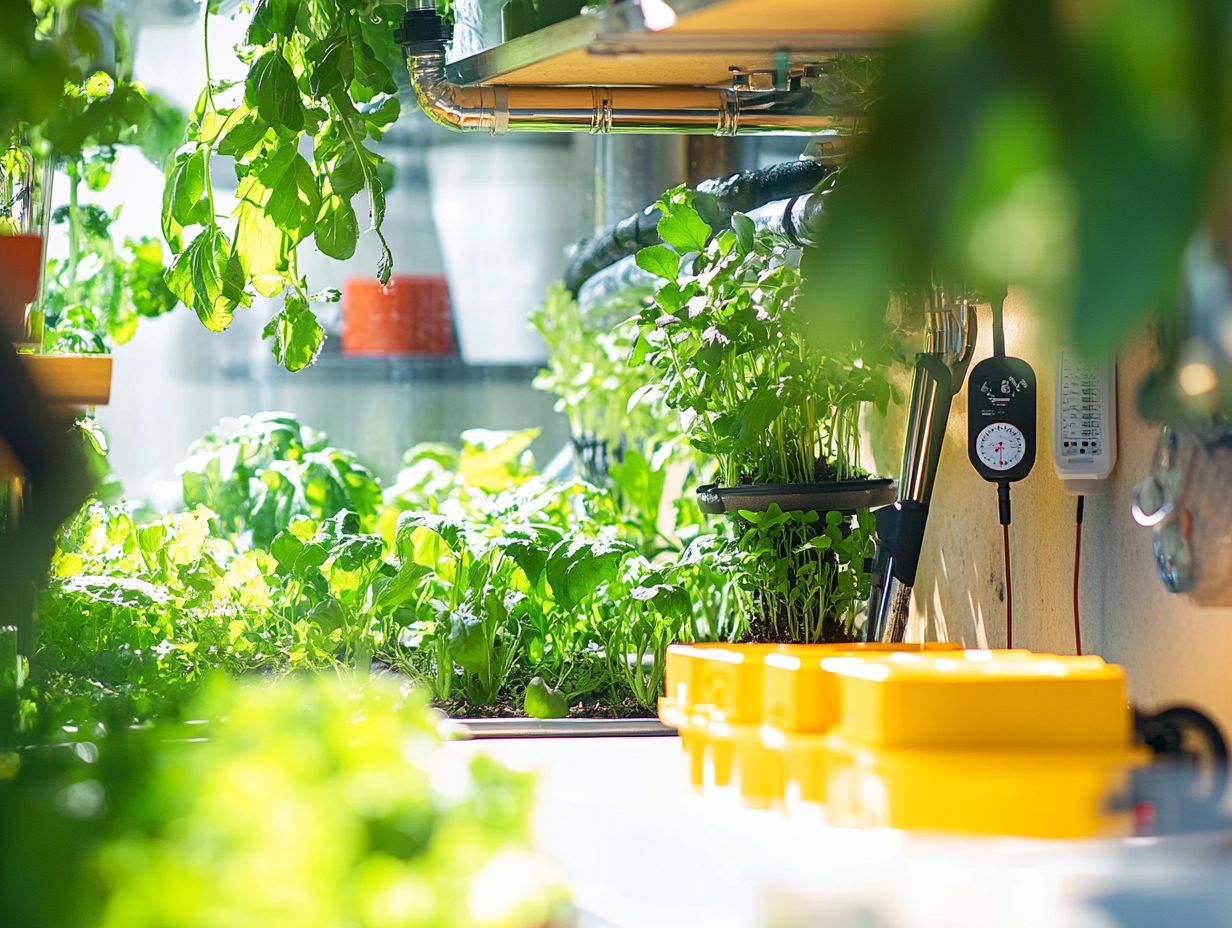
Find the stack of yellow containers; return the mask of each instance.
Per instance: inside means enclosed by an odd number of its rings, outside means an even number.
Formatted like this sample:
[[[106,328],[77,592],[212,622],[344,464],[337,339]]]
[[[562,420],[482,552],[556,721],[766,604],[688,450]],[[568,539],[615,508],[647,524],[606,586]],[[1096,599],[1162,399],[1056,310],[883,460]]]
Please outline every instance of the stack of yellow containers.
[[[672,646],[667,663],[667,693],[660,703],[660,719],[679,731],[693,786],[704,794],[735,795],[749,807],[823,811],[830,822],[845,825],[1052,837],[1075,837],[1124,832],[1131,826],[1127,814],[1111,812],[1113,799],[1124,791],[1130,770],[1146,761],[1146,752],[1134,745],[1124,671],[1095,657],[1068,657],[1017,651],[964,651],[953,645],[717,645]]]

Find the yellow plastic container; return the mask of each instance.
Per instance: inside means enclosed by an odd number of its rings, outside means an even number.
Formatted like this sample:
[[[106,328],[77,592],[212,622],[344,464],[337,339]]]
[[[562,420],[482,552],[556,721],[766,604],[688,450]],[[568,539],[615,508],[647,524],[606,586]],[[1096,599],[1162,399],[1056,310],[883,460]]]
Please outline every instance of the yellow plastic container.
[[[1007,652],[968,652],[959,659],[940,655],[898,655],[832,660],[827,665],[838,683],[841,720],[826,739],[823,774],[829,819],[836,824],[1060,838],[1126,833],[1129,817],[1110,813],[1108,800],[1125,786],[1130,770],[1146,761],[1148,752],[1134,745],[1124,671],[1095,657],[1080,658]]]
[[[695,789],[724,791],[735,786],[747,805],[763,807],[783,802],[787,774],[785,759],[776,731],[824,731],[839,718],[834,688],[822,666],[823,659],[845,655],[958,650],[957,644],[893,645],[847,643],[827,645],[733,644],[673,645],[668,652],[665,677],[667,695],[659,700],[660,720],[679,731],[688,762],[690,783]],[[811,794],[824,788],[824,780],[815,779],[805,791]]]
[[[861,657],[899,653],[953,653],[961,650],[958,644],[932,643],[923,645],[900,644],[856,644],[788,646],[764,656],[763,683],[762,723],[789,732],[824,732],[839,720],[838,687],[832,672],[828,669],[827,660],[838,657]]]
[[[825,803],[828,783],[830,754],[826,735],[810,733],[789,733],[766,727],[763,731],[763,743],[781,758],[784,788],[784,803],[789,808],[795,808],[802,804],[813,806],[820,806]]]
[[[1076,657],[1008,652],[969,651],[959,656],[918,654],[873,655],[860,658],[836,658],[826,662],[839,685],[842,710],[838,732],[853,743],[880,749],[983,750],[1122,750],[1133,737],[1125,671],[1096,657]]]
[[[1132,814],[1111,810],[1111,799],[1126,789],[1131,770],[1147,762],[1146,750],[1127,746],[1115,751],[884,751],[855,746],[838,736],[828,736],[822,764],[826,785],[824,791],[828,822],[841,826],[953,832],[1058,839],[1132,835]]]
[[[1125,786],[1128,775],[1148,754],[1134,745],[1124,672],[1094,657],[1076,658],[1017,651],[962,651],[953,646],[763,645],[676,645],[669,651],[667,696],[660,702],[660,718],[679,729],[693,785],[704,792],[737,796],[746,806],[822,809],[831,822],[843,825],[1067,838],[1128,831],[1128,816],[1109,813],[1109,799]]]

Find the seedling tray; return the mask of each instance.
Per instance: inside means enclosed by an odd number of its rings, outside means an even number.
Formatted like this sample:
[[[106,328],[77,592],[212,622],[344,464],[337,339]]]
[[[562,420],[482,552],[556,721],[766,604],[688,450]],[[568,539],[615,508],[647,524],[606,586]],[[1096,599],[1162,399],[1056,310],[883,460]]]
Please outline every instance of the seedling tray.
[[[740,511],[765,512],[775,503],[784,511],[803,511],[852,513],[861,509],[868,509],[890,504],[896,499],[896,490],[893,480],[884,479],[835,481],[805,484],[758,484],[724,487],[713,484],[700,487],[697,492],[700,509],[707,514],[736,516]]]

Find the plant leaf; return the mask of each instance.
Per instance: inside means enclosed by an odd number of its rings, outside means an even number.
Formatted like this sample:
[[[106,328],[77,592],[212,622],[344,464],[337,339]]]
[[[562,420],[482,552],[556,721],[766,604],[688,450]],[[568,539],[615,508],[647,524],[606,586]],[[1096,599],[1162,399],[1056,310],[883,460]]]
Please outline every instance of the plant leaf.
[[[677,280],[680,260],[678,254],[671,249],[663,245],[654,245],[640,250],[636,256],[636,265],[654,276],[673,282]]]
[[[297,133],[304,129],[304,108],[294,71],[282,54],[279,48],[275,47],[266,50],[253,64],[245,83],[245,101],[249,107],[255,109],[264,121],[274,127]]]
[[[270,320],[263,331],[262,336],[272,340],[272,351],[276,361],[292,372],[298,372],[310,366],[317,359],[325,339],[325,333],[315,315],[306,303],[298,297],[288,297],[283,309]]]

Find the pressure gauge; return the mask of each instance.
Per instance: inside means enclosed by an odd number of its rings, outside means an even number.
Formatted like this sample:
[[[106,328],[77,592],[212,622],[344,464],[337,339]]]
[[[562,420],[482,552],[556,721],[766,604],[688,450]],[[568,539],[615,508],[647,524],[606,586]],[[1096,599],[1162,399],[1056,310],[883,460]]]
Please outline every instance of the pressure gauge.
[[[968,450],[971,463],[984,479],[998,483],[1019,481],[1030,473],[1035,461],[1037,380],[1032,367],[1021,359],[1007,356],[994,356],[979,363],[971,372],[968,384]]]
[[[1001,472],[1009,471],[1022,461],[1027,451],[1026,439],[1021,429],[1009,422],[995,422],[984,427],[976,437],[976,454],[986,467],[994,471]]]

